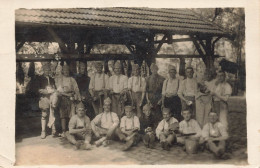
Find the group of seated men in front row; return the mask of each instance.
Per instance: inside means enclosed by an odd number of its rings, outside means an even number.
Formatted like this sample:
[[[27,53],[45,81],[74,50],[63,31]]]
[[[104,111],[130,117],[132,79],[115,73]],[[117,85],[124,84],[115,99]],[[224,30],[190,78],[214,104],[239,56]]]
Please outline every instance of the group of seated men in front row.
[[[227,127],[227,110],[221,106],[225,105],[228,97],[232,93],[227,93],[231,88],[224,82],[225,78],[224,73],[220,72],[220,80],[214,82],[216,92],[205,92],[202,86],[199,90],[199,85],[193,78],[193,69],[190,67],[186,68],[186,73],[187,79],[180,82],[176,77],[176,70],[174,66],[169,66],[169,74],[170,78],[165,80],[157,74],[158,68],[154,63],[151,67],[152,75],[146,79],[140,77],[140,70],[138,65],[133,66],[134,75],[129,79],[120,73],[121,69],[120,64],[116,63],[114,67],[115,75],[109,77],[102,73],[102,65],[97,64],[97,74],[92,77],[88,88],[94,100],[92,104],[96,114],[92,121],[86,114],[86,104],[83,104],[84,98],[75,79],[69,76],[69,69],[67,65],[63,65],[62,76],[57,79],[53,79],[48,76],[49,67],[47,63],[43,67],[45,79],[39,80],[39,92],[41,96],[39,105],[42,110],[42,138],[46,137],[47,114],[49,118],[48,125],[55,134],[55,117],[54,110],[58,103],[63,137],[64,136],[79,149],[82,145],[84,149],[91,149],[93,140],[96,146],[107,146],[111,140],[118,140],[126,142],[123,150],[128,150],[142,139],[145,146],[149,148],[154,148],[157,138],[164,150],[169,150],[174,143],[182,145],[187,152],[194,152],[199,145],[208,147],[217,157],[223,157],[225,153],[225,142],[228,138]],[[130,91],[131,103],[125,106],[122,102],[125,98],[122,94],[126,88]],[[223,108],[219,108],[208,107],[213,96],[215,102],[214,107],[220,106]],[[110,96],[104,95],[103,90],[110,90]],[[200,101],[202,105],[196,104],[195,99],[202,98]],[[141,108],[146,94],[147,103]],[[74,98],[78,100],[78,104],[73,103]],[[85,141],[81,145],[80,139]],[[69,124],[67,125],[67,119],[69,119]],[[73,114],[72,109],[76,109]],[[217,92],[221,89],[221,93]],[[217,121],[222,120],[222,122]]]

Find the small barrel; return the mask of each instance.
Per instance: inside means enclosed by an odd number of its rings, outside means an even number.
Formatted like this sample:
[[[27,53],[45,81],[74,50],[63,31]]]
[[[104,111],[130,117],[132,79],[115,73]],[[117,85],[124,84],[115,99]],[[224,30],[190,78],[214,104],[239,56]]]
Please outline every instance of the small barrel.
[[[186,152],[189,154],[196,154],[198,151],[198,147],[199,143],[198,145],[198,140],[192,139],[187,139],[185,140],[185,144]]]

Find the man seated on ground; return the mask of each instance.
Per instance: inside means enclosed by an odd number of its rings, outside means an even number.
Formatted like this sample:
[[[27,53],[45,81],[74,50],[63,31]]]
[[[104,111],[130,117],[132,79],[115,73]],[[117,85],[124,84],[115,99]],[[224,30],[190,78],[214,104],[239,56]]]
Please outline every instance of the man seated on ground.
[[[163,119],[158,125],[156,129],[156,135],[157,137],[160,141],[161,145],[163,149],[169,151],[170,149],[170,147],[174,141],[176,136],[175,137],[175,132],[178,127],[178,120],[173,117],[171,117],[171,113],[169,108],[163,108]]]
[[[98,139],[95,143],[96,146],[99,146],[103,144],[103,146],[107,146],[109,144],[109,140],[112,139],[112,135],[116,132],[115,131],[119,124],[119,119],[116,113],[112,112],[111,111],[111,100],[109,97],[105,99],[104,102],[103,109],[104,107],[104,112],[97,115],[91,122],[91,127],[94,134],[97,139]]]
[[[155,144],[155,139],[156,137],[154,132],[155,128],[155,123],[156,121],[154,117],[151,113],[151,106],[148,104],[146,104],[143,108],[143,114],[144,114],[140,119],[140,133],[142,136],[143,141],[146,147],[150,148],[154,148]]]
[[[84,104],[81,101],[76,107],[76,113],[77,115],[72,116],[69,122],[69,131],[66,132],[66,137],[70,143],[74,144],[76,147],[76,149],[79,149],[82,143],[76,140],[84,140],[84,149],[89,150],[87,149],[91,149],[91,143],[90,145],[91,137],[91,128],[90,121],[89,117],[86,116],[86,112]]]
[[[198,123],[195,119],[191,119],[191,112],[188,110],[184,110],[186,111],[182,111],[182,115],[184,119],[184,120],[179,123],[179,130],[180,136],[177,136],[177,142],[180,144],[184,145],[186,140],[191,140],[198,141],[201,135],[201,129]],[[184,150],[186,150],[185,148]]]
[[[127,150],[134,145],[136,145],[138,142],[140,138],[138,132],[140,129],[140,124],[139,119],[138,117],[134,115],[132,106],[125,106],[125,113],[126,115],[121,118],[120,129],[117,129],[117,134],[120,140],[122,141],[126,141],[126,143],[123,149],[123,150]]]
[[[218,115],[214,112],[210,112],[209,115],[209,122],[206,124],[204,126],[202,130],[202,136],[200,139],[200,144],[204,144],[205,143],[207,148],[212,152],[213,152],[216,157],[218,158],[225,159],[229,157],[225,154],[225,148],[227,138],[228,140],[228,135],[226,127],[220,122],[218,120]]]

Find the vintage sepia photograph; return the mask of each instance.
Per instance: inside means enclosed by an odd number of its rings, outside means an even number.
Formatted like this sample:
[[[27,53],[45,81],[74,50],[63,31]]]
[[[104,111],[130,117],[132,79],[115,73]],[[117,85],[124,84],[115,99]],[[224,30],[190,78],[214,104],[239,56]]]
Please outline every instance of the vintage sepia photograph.
[[[15,166],[44,165],[167,165],[190,164],[215,164],[248,165],[247,122],[245,51],[245,8],[159,8],[137,7],[110,7],[108,8],[35,8],[31,9],[21,8],[15,10],[16,87],[15,130]]]

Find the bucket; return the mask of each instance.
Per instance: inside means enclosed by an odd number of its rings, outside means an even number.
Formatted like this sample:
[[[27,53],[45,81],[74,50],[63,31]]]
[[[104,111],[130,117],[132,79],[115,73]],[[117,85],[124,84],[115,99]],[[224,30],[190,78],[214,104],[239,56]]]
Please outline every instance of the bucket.
[[[185,140],[185,144],[186,152],[189,154],[196,154],[198,150],[198,144],[199,146],[198,141],[199,140],[191,139],[187,139]]]

